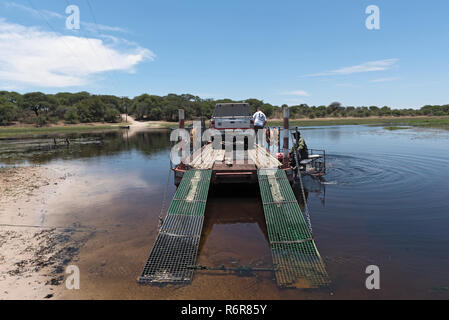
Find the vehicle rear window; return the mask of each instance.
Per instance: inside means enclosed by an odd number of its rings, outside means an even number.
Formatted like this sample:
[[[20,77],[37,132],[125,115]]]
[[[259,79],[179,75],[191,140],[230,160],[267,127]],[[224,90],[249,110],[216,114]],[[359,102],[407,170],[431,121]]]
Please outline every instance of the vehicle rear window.
[[[227,105],[216,105],[213,117],[246,117],[251,116],[251,112],[250,107],[249,105],[239,104],[231,104]]]

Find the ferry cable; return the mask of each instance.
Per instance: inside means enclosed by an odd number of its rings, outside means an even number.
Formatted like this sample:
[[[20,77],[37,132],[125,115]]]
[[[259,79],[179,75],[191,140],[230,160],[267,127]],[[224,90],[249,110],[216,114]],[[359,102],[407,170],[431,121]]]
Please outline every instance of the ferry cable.
[[[297,146],[298,148],[298,143],[292,132],[292,136],[295,142],[294,147],[294,152],[296,165],[297,177],[299,177],[302,195],[304,201],[306,218],[307,220],[308,226],[313,240],[313,232],[310,215],[310,212],[305,194],[305,191],[301,173],[299,168],[300,164],[299,160]]]
[[[160,212],[158,220],[158,230],[160,231],[162,227],[164,220],[163,215],[165,210],[167,199],[168,190],[170,179],[170,175],[172,170],[171,161],[170,162],[170,166],[168,172],[166,184],[164,194],[162,201],[161,211]]]

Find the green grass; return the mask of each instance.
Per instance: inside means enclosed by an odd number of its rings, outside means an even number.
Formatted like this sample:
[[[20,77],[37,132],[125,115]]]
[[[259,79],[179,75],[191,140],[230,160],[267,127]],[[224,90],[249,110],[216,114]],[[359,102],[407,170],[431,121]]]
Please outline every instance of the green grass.
[[[155,129],[169,129],[176,128],[179,126],[178,122],[174,122],[156,121],[149,121],[148,124],[148,128]],[[186,122],[185,126],[189,126],[190,124]]]
[[[289,121],[291,126],[307,127],[314,126],[351,125],[376,125],[383,126],[388,130],[402,130],[404,126],[410,126],[432,128],[439,128],[449,130],[449,115],[442,117],[409,117],[387,118],[356,118],[347,119],[343,118],[339,119],[298,119]],[[104,125],[85,125],[43,127],[39,128],[33,127],[19,127],[15,126],[7,127],[0,127],[0,138],[27,137],[31,137],[36,135],[53,134],[65,134],[83,132],[103,131],[110,130],[117,130],[120,126],[126,124]],[[177,122],[152,121],[148,123],[148,128],[158,128],[162,129],[169,128],[177,128],[178,124]],[[282,126],[283,122],[279,120],[269,120],[269,126]],[[187,121],[186,126],[191,125],[192,121]]]
[[[411,127],[403,127],[391,126],[387,126],[383,128],[390,131],[406,130],[410,128]]]
[[[82,125],[77,126],[65,126],[43,127],[38,128],[32,127],[0,127],[0,138],[26,137],[31,137],[36,135],[53,134],[62,134],[83,132],[111,130],[116,130],[120,127],[116,125],[104,125],[96,126]]]
[[[290,126],[298,126],[302,127],[315,126],[350,125],[376,125],[389,127],[398,130],[399,126],[412,126],[432,128],[440,128],[449,130],[449,117],[413,117],[383,118],[368,118],[346,119],[345,118],[339,119],[314,119],[290,120]],[[277,120],[268,121],[270,126],[281,126],[283,125],[282,121]]]
[[[387,130],[399,130],[408,129],[403,126],[413,126],[433,128],[440,128],[449,130],[449,116],[444,117],[409,117],[387,118],[355,118],[348,119],[344,118],[338,119],[304,119],[290,120],[290,125],[303,127],[318,126],[349,125],[377,125],[386,127]],[[149,121],[148,124],[148,128],[178,128],[178,122]],[[283,121],[279,120],[269,120],[268,122],[269,126],[283,126]],[[191,126],[193,122],[189,121],[186,121],[186,127]],[[208,127],[208,122],[206,122],[206,126]]]

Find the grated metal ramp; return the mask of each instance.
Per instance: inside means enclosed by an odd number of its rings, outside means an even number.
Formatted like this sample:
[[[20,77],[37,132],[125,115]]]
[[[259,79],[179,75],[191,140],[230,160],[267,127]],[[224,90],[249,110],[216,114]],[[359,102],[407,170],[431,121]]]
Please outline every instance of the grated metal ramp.
[[[142,273],[138,280],[142,284],[183,284],[192,282],[194,270],[188,267],[195,266],[203,224],[207,198],[210,184],[212,170],[190,170],[185,173],[172,202],[168,210],[167,216],[164,222]]]
[[[319,253],[284,170],[279,169],[277,170],[259,170],[258,175],[260,190],[263,202],[265,216],[272,253],[273,262],[276,267],[275,273],[277,282],[280,287],[303,288],[315,288],[329,285],[329,278],[323,261]]]

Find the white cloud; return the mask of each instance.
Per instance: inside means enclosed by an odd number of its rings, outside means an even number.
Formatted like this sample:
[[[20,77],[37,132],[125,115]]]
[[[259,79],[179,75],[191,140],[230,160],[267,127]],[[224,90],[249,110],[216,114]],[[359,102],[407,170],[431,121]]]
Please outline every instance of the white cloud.
[[[120,27],[109,26],[105,25],[81,21],[81,28],[85,27],[87,31],[94,33],[105,32],[115,32],[128,33],[128,31]]]
[[[306,97],[310,96],[309,93],[303,90],[294,90],[296,91],[291,91],[283,93],[286,95],[292,95],[297,96]]]
[[[35,15],[37,16],[39,13],[38,11],[29,7],[13,2],[7,1],[3,1],[3,3],[6,7],[19,9],[24,11],[30,14]]]
[[[279,104],[288,104],[290,106],[297,105],[306,104],[306,101],[298,97],[293,97],[295,98],[289,98],[283,99],[281,103]]]
[[[383,60],[372,61],[352,66],[340,68],[329,72],[320,73],[308,75],[310,77],[318,76],[337,75],[346,75],[358,73],[372,72],[379,71],[383,71],[391,69],[399,60],[397,59],[387,59]]]
[[[120,49],[107,45],[100,39],[64,35],[54,32],[44,31],[38,28],[9,23],[4,20],[0,19],[0,80],[10,86],[17,85],[29,85],[43,87],[68,87],[84,85],[90,82],[93,76],[110,71],[134,72],[134,66],[146,60],[153,60],[155,56],[150,50],[137,46],[131,49]]]
[[[337,87],[352,88],[357,88],[361,86],[359,85],[358,85],[350,83],[338,83],[334,85]]]
[[[62,19],[66,17],[61,14],[51,11],[43,9],[44,10],[39,10],[20,4],[13,2],[8,1],[4,1],[3,3],[6,7],[11,8],[13,8],[21,10],[36,17],[45,18],[47,19],[54,18]]]
[[[68,15],[65,15],[52,11],[44,9],[40,10],[35,9],[24,5],[13,2],[8,1],[4,1],[5,6],[8,7],[18,9],[39,18],[49,19],[53,18],[62,19],[66,19]],[[92,33],[109,32],[115,32],[128,33],[128,31],[120,27],[98,24],[90,22],[81,21],[81,26],[87,31]]]
[[[391,77],[389,78],[383,78],[371,80],[372,83],[376,83],[389,82],[394,81],[400,79],[397,77]]]

